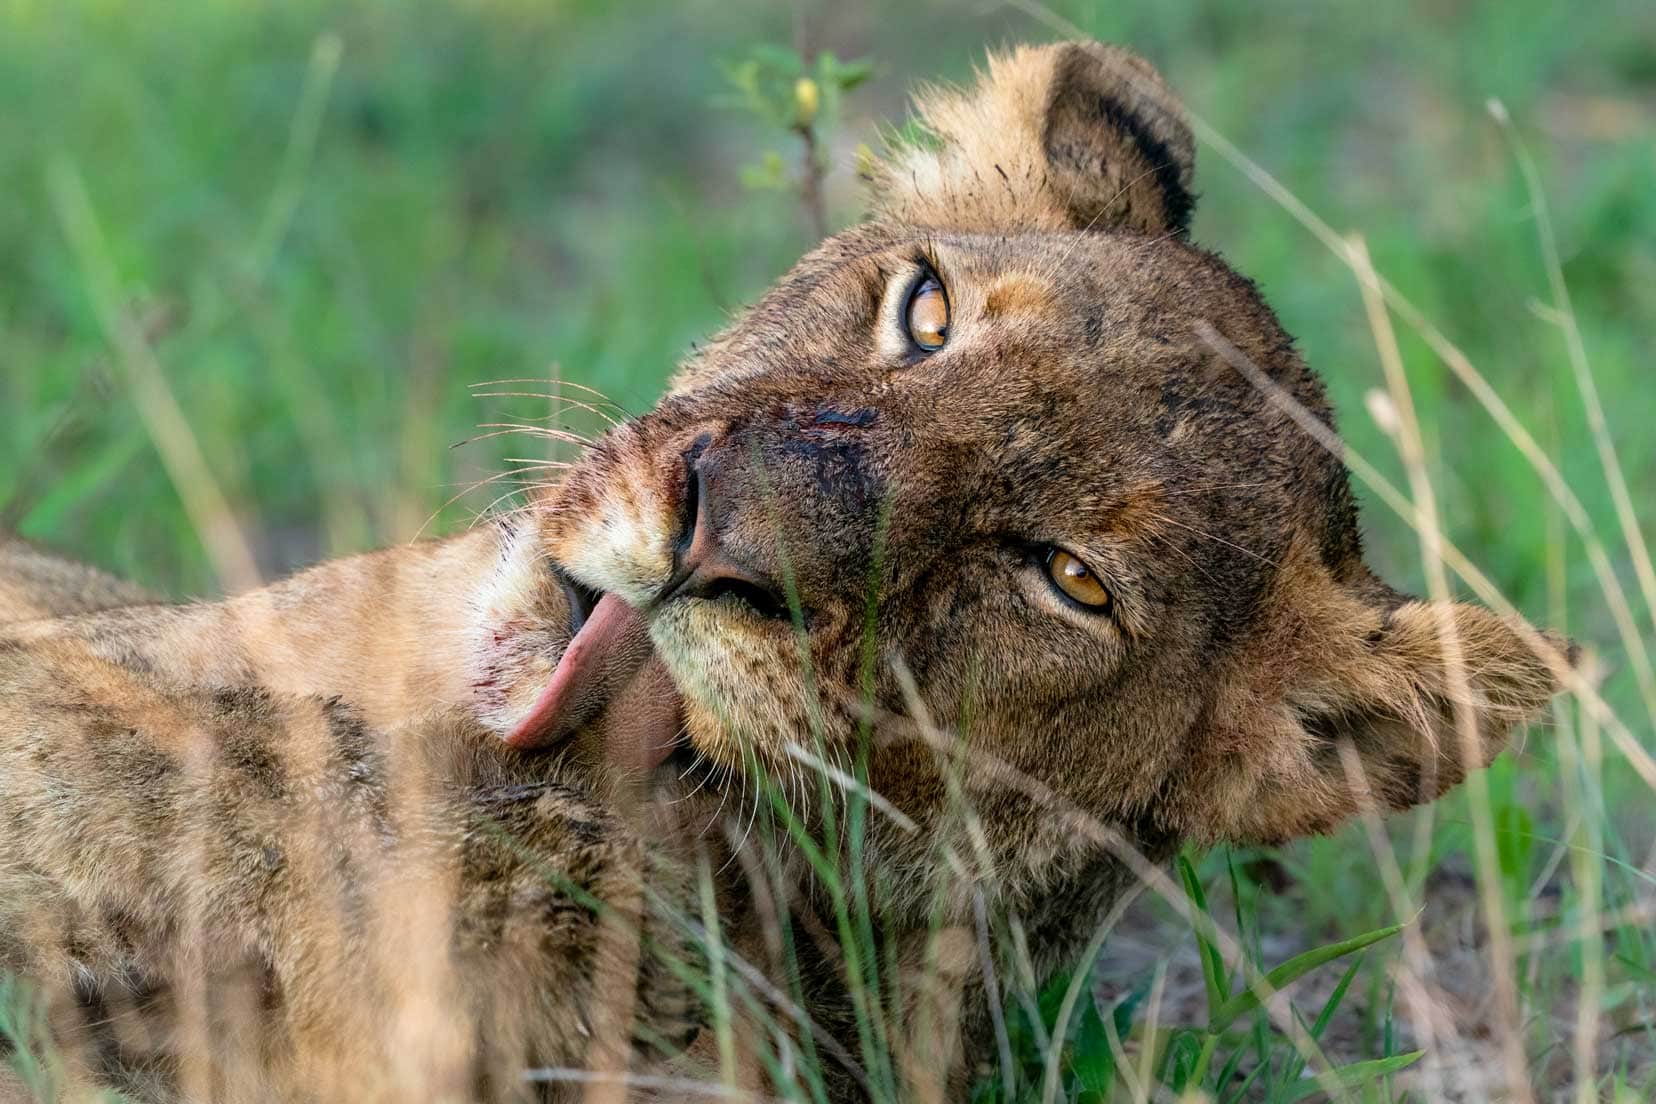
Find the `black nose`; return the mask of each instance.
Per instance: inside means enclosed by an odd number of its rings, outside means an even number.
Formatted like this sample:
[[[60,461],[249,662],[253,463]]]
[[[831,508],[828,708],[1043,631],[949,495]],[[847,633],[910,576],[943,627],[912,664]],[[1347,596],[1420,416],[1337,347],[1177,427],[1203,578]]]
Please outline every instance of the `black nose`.
[[[681,598],[715,599],[726,596],[736,597],[766,617],[784,619],[789,616],[788,602],[772,577],[744,557],[733,553],[721,536],[720,526],[729,524],[727,504],[717,498],[728,486],[724,473],[704,441],[699,440],[687,455],[683,526],[675,551],[675,574],[659,601],[666,602]]]

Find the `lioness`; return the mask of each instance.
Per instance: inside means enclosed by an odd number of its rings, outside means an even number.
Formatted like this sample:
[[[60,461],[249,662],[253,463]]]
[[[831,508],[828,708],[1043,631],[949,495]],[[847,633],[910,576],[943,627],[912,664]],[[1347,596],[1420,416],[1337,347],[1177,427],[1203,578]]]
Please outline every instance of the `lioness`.
[[[1148,64],[1118,48],[1073,42],[994,57],[974,89],[920,98],[929,142],[896,150],[871,172],[871,218],[811,251],[758,304],[685,364],[658,408],[602,438],[561,485],[468,536],[337,563],[220,605],[97,615],[12,628],[0,644],[0,744],[6,880],[27,876],[77,918],[129,907],[172,955],[191,895],[222,895],[264,958],[313,985],[323,1025],[335,983],[299,960],[327,909],[259,870],[252,826],[291,815],[293,790],[254,769],[275,743],[310,749],[319,791],[345,805],[352,757],[339,754],[327,711],[344,709],[388,763],[407,756],[467,824],[481,787],[548,769],[516,749],[563,748],[590,791],[617,801],[613,772],[683,797],[680,810],[721,809],[752,771],[788,779],[808,762],[832,784],[783,787],[792,814],[842,865],[846,790],[874,801],[856,839],[881,958],[928,985],[895,986],[900,1077],[954,1098],[991,1047],[987,975],[1043,975],[1072,955],[1125,882],[1130,851],[1159,862],[1183,842],[1276,841],[1332,829],[1371,799],[1397,809],[1438,796],[1492,756],[1556,691],[1557,648],[1532,631],[1469,605],[1434,606],[1396,592],[1366,569],[1345,468],[1293,421],[1296,409],[1332,424],[1323,389],[1250,283],[1187,240],[1195,150],[1177,103]],[[221,820],[226,862],[185,870],[158,858],[142,780],[167,775]],[[866,1014],[829,939],[789,945],[806,1023],[842,1035]],[[473,1003],[504,994],[542,1050],[569,1021],[528,1006],[567,966],[552,953],[482,970]],[[836,896],[798,851],[770,872],[805,931],[834,931]],[[717,894],[730,941],[765,968],[780,966],[760,908],[723,884]],[[394,877],[356,868],[334,876],[329,894]],[[79,969],[121,943],[106,925]],[[834,1066],[832,1092],[854,1098],[859,1079]],[[433,716],[457,753],[429,753]],[[218,710],[224,689],[271,695]],[[456,891],[463,902],[477,875],[459,862]],[[265,798],[217,802],[215,784]],[[1013,927],[1013,950],[977,938]]]

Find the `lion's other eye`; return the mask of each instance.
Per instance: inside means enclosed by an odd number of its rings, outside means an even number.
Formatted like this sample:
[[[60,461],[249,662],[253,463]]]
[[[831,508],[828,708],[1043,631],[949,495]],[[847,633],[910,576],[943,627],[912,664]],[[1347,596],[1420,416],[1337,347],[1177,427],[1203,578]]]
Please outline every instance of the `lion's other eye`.
[[[949,307],[944,289],[935,277],[927,276],[915,288],[910,296],[906,310],[905,325],[910,339],[923,351],[932,352],[944,346],[949,334]]]
[[[1078,604],[1091,609],[1103,610],[1109,606],[1111,599],[1110,593],[1086,564],[1072,554],[1062,549],[1054,548],[1048,554],[1045,568],[1053,584],[1066,596]]]

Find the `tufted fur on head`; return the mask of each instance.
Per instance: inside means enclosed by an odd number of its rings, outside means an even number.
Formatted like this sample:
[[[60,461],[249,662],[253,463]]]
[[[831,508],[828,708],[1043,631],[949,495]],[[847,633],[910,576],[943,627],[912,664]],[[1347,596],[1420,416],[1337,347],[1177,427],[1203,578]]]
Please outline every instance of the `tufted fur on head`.
[[[915,226],[998,232],[1013,230],[1118,229],[1184,235],[1193,206],[1194,142],[1177,100],[1151,65],[1128,50],[1091,41],[1048,47],[1022,46],[994,56],[970,92],[935,86],[918,92],[915,105],[926,141],[893,147],[888,159],[869,167],[874,216]]]

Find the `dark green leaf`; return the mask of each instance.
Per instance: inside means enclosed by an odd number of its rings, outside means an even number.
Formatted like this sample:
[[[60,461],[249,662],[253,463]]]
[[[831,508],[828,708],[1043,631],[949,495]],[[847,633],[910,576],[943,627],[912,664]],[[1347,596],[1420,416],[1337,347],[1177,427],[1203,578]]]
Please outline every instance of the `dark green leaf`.
[[[1504,879],[1510,883],[1527,877],[1534,846],[1534,823],[1530,814],[1520,803],[1510,802],[1501,805],[1495,812],[1495,826],[1498,864]]]
[[[1341,1087],[1349,1090],[1363,1086],[1378,1078],[1397,1072],[1413,1064],[1423,1055],[1425,1051],[1416,1051],[1386,1058],[1357,1062],[1332,1070],[1332,1077]],[[1280,1099],[1283,1104],[1292,1104],[1316,1093],[1324,1091],[1322,1081],[1308,1078],[1290,1087]]]
[[[1224,982],[1225,972],[1222,954],[1212,938],[1212,924],[1210,912],[1199,879],[1187,854],[1181,854],[1177,861],[1178,869],[1193,910],[1192,922],[1199,945],[1210,1020],[1216,1018],[1219,1010],[1230,993]]]
[[[1308,951],[1294,957],[1268,972],[1264,978],[1271,991],[1281,991],[1313,969],[1395,935],[1402,930],[1402,925],[1393,925]],[[1248,987],[1224,1002],[1210,1020],[1208,1030],[1215,1033],[1222,1032],[1240,1016],[1258,1006],[1260,998],[1254,987]]]

